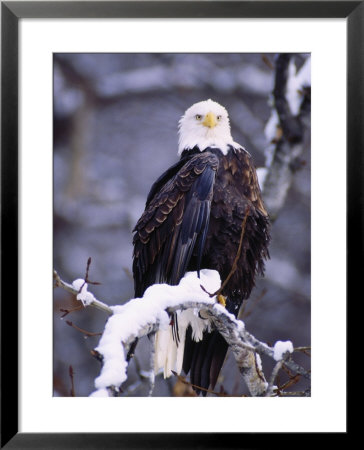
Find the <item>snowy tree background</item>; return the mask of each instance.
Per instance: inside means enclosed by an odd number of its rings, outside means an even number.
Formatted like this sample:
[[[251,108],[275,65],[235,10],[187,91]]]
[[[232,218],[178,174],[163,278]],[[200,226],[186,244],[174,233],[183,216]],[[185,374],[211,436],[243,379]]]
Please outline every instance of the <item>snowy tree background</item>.
[[[54,54],[54,267],[63,279],[70,281],[84,276],[88,257],[92,257],[89,278],[102,284],[88,288],[100,299],[111,305],[121,304],[133,297],[132,262],[132,230],[144,208],[146,197],[152,184],[159,175],[177,160],[177,123],[184,111],[195,102],[210,98],[224,105],[229,112],[233,138],[251,153],[257,167],[264,166],[266,151],[270,143],[263,131],[271,114],[270,98],[274,85],[274,55],[248,54]],[[266,263],[266,276],[258,279],[250,299],[246,303],[242,317],[248,330],[260,340],[271,344],[278,340],[291,340],[295,347],[310,345],[310,144],[306,145],[286,201],[272,227],[271,259]],[[73,367],[75,396],[87,396],[94,390],[93,382],[100,372],[100,363],[89,353],[98,344],[99,336],[85,338],[82,333],[66,325],[66,320],[90,332],[102,332],[107,318],[102,312],[89,308],[73,312],[62,319],[62,310],[79,306],[73,296],[61,289],[54,289],[54,396],[71,396],[69,366]],[[128,382],[124,386],[128,395],[147,396],[148,386],[141,375],[149,369],[149,341],[145,338],[138,344],[136,356],[130,365]],[[221,374],[217,390],[222,386],[225,392],[231,395],[248,394],[233,358],[229,355]],[[167,380],[158,375],[154,392],[156,396],[187,395],[191,392],[174,378]],[[309,358],[303,354],[294,359],[309,369]],[[293,55],[297,67],[302,66],[308,55]],[[263,369],[271,370],[273,362],[263,358]],[[309,136],[309,124],[306,120],[306,135]]]

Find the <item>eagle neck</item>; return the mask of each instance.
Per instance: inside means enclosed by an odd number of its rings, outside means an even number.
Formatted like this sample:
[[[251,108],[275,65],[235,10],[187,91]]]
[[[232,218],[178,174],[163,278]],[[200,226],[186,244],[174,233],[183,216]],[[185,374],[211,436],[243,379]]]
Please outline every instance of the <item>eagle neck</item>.
[[[227,151],[222,151],[220,148],[216,147],[207,147],[202,150],[197,146],[196,146],[191,149],[188,148],[183,150],[181,153],[181,160],[185,158],[189,158],[197,154],[199,154],[205,152],[209,152],[215,154],[218,158],[225,156],[231,152],[234,152],[239,149],[239,150],[243,148],[239,145],[234,146],[230,144],[229,143]]]

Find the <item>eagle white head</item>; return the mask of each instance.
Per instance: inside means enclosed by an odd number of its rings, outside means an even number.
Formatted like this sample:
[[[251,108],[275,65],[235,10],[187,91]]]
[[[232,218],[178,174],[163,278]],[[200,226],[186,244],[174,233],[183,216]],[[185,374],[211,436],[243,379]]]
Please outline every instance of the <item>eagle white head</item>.
[[[199,102],[194,104],[186,110],[185,114],[181,118],[179,122],[179,143],[178,154],[180,155],[184,150],[193,148],[196,146],[202,151],[209,147],[219,148],[225,154],[227,153],[230,145],[234,147],[242,147],[234,142],[231,135],[229,119],[227,110],[221,105],[209,99],[209,100]]]

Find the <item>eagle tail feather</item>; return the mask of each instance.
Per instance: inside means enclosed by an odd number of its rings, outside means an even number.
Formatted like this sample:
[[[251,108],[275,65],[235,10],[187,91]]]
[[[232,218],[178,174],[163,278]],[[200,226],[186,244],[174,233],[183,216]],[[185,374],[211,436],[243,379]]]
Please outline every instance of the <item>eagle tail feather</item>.
[[[186,310],[173,313],[174,319],[172,322],[177,326],[169,325],[167,329],[161,329],[156,333],[154,363],[154,370],[156,374],[163,368],[164,378],[171,376],[173,371],[180,374],[184,365],[184,355],[190,354],[189,347],[185,352],[185,343],[190,343],[188,336],[191,336],[191,343],[193,338],[197,340],[202,339],[203,331],[208,325],[205,320],[200,319],[194,314],[193,310]]]
[[[175,371],[178,375],[181,371],[182,367],[182,361],[184,350],[184,334],[182,329],[180,331],[183,338],[178,345],[173,336],[173,331],[170,325],[168,329],[160,330],[156,333],[154,363],[154,370],[156,374],[162,369],[163,369],[164,378],[168,378],[172,375],[172,371]]]
[[[223,337],[216,331],[216,339],[214,351],[210,366],[210,383],[211,389],[214,389],[221,369],[225,360],[228,348],[228,345]]]
[[[199,395],[201,391],[197,386],[207,389],[209,387],[202,386],[201,380],[202,372],[202,367],[204,363],[206,354],[207,354],[208,348],[211,338],[211,333],[207,333],[200,342],[197,343],[194,350],[194,354],[191,366],[191,372],[190,376],[192,385],[197,394]],[[206,391],[202,391],[203,395],[206,395]]]
[[[207,389],[214,389],[228,349],[228,345],[219,332],[215,330],[211,332],[205,331],[201,341],[195,342],[192,337],[192,332],[191,328],[186,331],[185,347],[183,365],[183,370],[187,375],[190,371],[190,380],[197,395],[201,394],[206,397]],[[202,387],[202,389],[197,388]]]

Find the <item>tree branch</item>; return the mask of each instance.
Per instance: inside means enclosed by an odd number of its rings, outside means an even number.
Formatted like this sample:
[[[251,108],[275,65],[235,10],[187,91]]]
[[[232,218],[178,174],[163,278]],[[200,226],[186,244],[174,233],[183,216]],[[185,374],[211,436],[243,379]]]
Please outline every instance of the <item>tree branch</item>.
[[[60,287],[67,291],[76,296],[79,294],[79,289],[77,289],[72,285],[68,283],[67,283],[61,279],[56,270],[54,270],[53,275],[53,277],[55,281],[55,287]],[[109,314],[113,314],[113,310],[106,304],[98,300],[94,297],[90,305]]]
[[[107,395],[118,395],[122,384],[127,378],[127,362],[125,356],[134,340],[154,333],[169,326],[169,314],[192,308],[203,313],[203,317],[207,317],[226,340],[236,360],[239,369],[245,381],[252,396],[264,395],[267,391],[268,385],[261,367],[259,354],[264,354],[277,361],[277,356],[275,349],[260,341],[246,331],[244,323],[237,319],[216,301],[216,297],[211,299],[207,291],[216,291],[216,287],[220,284],[220,278],[215,270],[202,270],[199,279],[196,272],[188,272],[177,287],[164,284],[151,286],[145,293],[143,298],[132,299],[125,304],[109,307],[96,299],[90,305],[112,314],[107,322],[98,346],[95,350],[103,364],[100,376],[94,381],[97,391],[92,396]],[[290,357],[281,363],[310,380],[310,375],[306,370],[295,363]],[[76,295],[78,291],[71,285],[61,280],[59,276],[55,275],[57,285]],[[153,387],[154,380],[151,376],[150,381],[150,391]],[[202,290],[201,283],[208,287]],[[286,352],[282,357],[288,357]]]
[[[303,122],[306,112],[308,93],[307,86],[310,73],[310,59],[308,58],[301,69],[295,74],[296,68],[290,54],[280,54],[276,59],[276,67],[275,84],[273,92],[273,107],[272,114],[264,131],[271,145],[266,150],[266,167],[263,171],[262,186],[264,201],[270,216],[274,221],[283,206],[288,192],[293,180],[293,173],[303,165],[300,157],[305,147]]]

